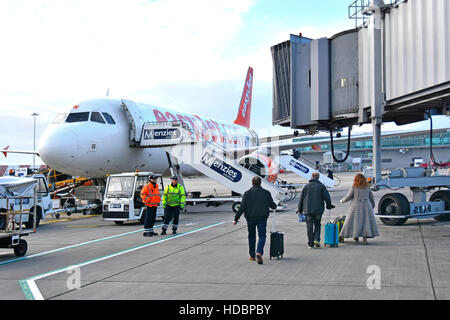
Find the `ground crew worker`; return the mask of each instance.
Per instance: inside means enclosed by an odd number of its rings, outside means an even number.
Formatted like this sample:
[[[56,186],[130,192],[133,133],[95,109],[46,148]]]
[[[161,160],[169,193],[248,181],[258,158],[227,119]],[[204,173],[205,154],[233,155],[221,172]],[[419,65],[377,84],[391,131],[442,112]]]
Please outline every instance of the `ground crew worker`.
[[[144,224],[144,232],[143,236],[148,237],[152,236],[157,235],[153,229],[156,218],[157,207],[159,206],[161,200],[159,191],[159,187],[156,181],[156,177],[152,175],[149,178],[149,183],[143,187],[140,194],[144,204],[146,205],[146,210]]]
[[[165,210],[164,219],[164,223],[162,227],[162,231],[161,235],[165,235],[167,230],[170,222],[173,218],[172,230],[172,234],[176,234],[177,232],[179,220],[180,210],[184,209],[186,201],[185,189],[182,185],[178,183],[178,177],[174,176],[172,179],[172,183],[166,187],[163,194],[162,203]]]

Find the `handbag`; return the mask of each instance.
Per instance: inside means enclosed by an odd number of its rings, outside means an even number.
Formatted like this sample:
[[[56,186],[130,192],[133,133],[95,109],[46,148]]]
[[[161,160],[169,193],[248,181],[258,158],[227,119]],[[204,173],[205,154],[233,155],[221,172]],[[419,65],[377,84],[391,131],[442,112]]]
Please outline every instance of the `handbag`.
[[[298,213],[298,216],[299,222],[306,222],[306,216],[304,214],[300,213]]]

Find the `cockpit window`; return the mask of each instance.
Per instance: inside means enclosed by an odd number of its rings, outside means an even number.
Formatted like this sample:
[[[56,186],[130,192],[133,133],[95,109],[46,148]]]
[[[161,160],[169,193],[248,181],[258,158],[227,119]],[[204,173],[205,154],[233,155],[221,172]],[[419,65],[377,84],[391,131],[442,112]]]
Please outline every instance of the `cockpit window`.
[[[102,117],[99,112],[93,112],[92,111],[90,120],[93,122],[103,123],[104,125],[105,121]]]
[[[111,115],[107,113],[103,113],[105,112],[102,113],[104,117],[108,123],[109,124],[115,124],[115,122]]]
[[[89,120],[89,112],[80,112],[78,113],[70,113],[67,118],[65,122],[71,123],[74,122],[84,122]]]
[[[52,124],[58,124],[63,123],[67,116],[67,113],[61,113],[57,115],[52,122]]]

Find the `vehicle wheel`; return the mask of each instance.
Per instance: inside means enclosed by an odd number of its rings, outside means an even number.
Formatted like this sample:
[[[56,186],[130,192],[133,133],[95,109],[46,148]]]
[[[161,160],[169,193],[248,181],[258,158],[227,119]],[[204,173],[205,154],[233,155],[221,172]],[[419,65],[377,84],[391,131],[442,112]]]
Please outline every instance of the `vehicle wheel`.
[[[232,206],[232,209],[235,214],[239,211],[241,203],[242,202],[234,202]]]
[[[97,208],[92,211],[91,210],[91,215],[94,214],[102,214],[103,210],[103,208],[102,201],[98,199],[96,199],[95,202],[96,205],[97,203]]]
[[[429,200],[430,201],[444,201],[445,203],[445,210],[448,211],[450,210],[450,190],[441,190],[432,194]],[[435,220],[440,221],[450,221],[450,214],[444,214],[446,215],[442,215],[434,217]]]
[[[334,175],[333,178],[333,179],[335,183],[335,187],[339,186],[341,182],[341,179],[338,177]]]
[[[20,239],[19,244],[13,247],[15,255],[19,257],[21,257],[25,255],[27,251],[28,246],[26,241],[22,239]]]
[[[60,214],[58,212],[56,215],[55,213],[55,218],[58,219],[60,218]]]
[[[0,215],[0,230],[5,230],[6,228],[7,216],[5,215]],[[5,213],[6,211],[5,209],[1,209],[0,211],[1,213]]]
[[[113,222],[117,225],[123,225],[123,221],[115,221]]]
[[[37,212],[35,216],[31,215],[29,215],[29,221],[25,223],[25,227],[29,229],[33,229],[34,217],[36,217],[36,228],[39,226],[41,218],[42,218],[41,212],[41,208],[39,207],[37,207]],[[35,208],[33,208],[29,210],[31,211],[29,212],[34,212],[33,209]]]
[[[410,205],[408,200],[403,194],[399,193],[390,193],[392,194],[387,194],[379,201],[378,208],[378,215],[391,215],[393,216],[398,215],[410,215]],[[407,218],[397,219],[381,218],[380,219],[385,225],[396,226],[402,225],[409,219]]]

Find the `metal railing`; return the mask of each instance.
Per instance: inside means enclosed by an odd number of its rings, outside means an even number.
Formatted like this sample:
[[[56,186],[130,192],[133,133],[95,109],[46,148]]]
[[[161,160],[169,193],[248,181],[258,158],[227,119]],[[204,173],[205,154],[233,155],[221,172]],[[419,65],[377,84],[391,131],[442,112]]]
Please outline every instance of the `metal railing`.
[[[360,21],[362,21],[361,25],[364,25],[367,20],[368,20],[370,15],[366,13],[366,11],[369,7],[371,2],[371,0],[356,0],[351,4],[349,5],[348,10],[348,15],[349,19],[351,19],[355,20],[355,28],[357,28]],[[385,0],[384,2],[386,6],[391,6],[389,7],[397,8],[400,3],[408,1],[409,0]]]

